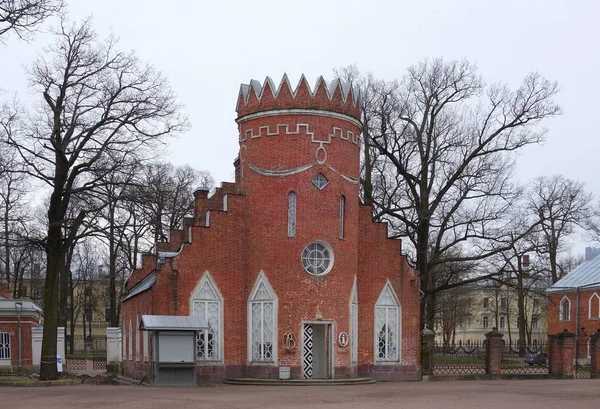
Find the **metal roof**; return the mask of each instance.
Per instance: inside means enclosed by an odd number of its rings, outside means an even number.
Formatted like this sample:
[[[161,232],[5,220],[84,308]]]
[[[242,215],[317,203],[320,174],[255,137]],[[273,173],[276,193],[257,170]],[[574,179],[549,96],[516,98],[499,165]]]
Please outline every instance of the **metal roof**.
[[[565,276],[558,281],[547,290],[547,292],[555,292],[573,290],[578,288],[593,287],[600,287],[600,255],[590,260],[584,262],[575,268]]]
[[[149,290],[156,282],[156,274],[155,269],[131,289],[127,295],[121,300],[124,301],[137,295],[144,291]]]
[[[209,326],[204,319],[198,316],[180,316],[158,315],[142,315],[139,325],[139,330],[158,330],[181,331],[196,331],[209,329]]]

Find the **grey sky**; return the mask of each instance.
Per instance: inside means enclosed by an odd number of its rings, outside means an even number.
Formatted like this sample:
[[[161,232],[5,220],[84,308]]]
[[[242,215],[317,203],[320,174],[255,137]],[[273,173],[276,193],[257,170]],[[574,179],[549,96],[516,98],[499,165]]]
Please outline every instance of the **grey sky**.
[[[217,182],[232,179],[232,163],[237,153],[237,133],[234,121],[236,100],[240,83],[253,78],[261,81],[269,74],[277,84],[286,71],[294,84],[304,72],[312,85],[320,74],[330,81],[333,68],[351,63],[382,78],[391,79],[402,76],[407,67],[424,59],[442,56],[447,59],[466,58],[477,63],[486,82],[506,82],[514,89],[529,71],[538,71],[548,78],[559,81],[562,89],[558,98],[564,109],[563,116],[545,122],[549,130],[545,145],[526,148],[518,159],[518,178],[524,181],[537,176],[558,173],[585,182],[588,190],[600,197],[597,157],[600,153],[600,141],[594,119],[599,109],[600,81],[600,55],[598,51],[600,2],[592,0],[508,0],[500,1],[478,0],[360,1],[259,1],[109,0],[97,1],[69,0],[70,18],[77,20],[93,14],[94,27],[104,37],[112,30],[120,39],[120,49],[134,49],[141,58],[153,64],[169,78],[194,126],[190,131],[171,143],[167,159],[177,164],[188,163],[196,168],[209,170]],[[0,45],[0,87],[27,100],[29,96],[23,69],[51,39],[43,33],[27,44],[10,38],[5,46]]]

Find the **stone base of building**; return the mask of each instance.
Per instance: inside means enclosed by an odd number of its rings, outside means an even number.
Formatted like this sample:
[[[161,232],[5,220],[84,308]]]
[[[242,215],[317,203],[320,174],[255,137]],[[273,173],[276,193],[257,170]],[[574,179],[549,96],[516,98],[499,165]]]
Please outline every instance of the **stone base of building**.
[[[152,383],[152,370],[151,363],[147,362],[130,362],[126,361],[121,363],[121,374],[124,376],[141,381],[143,380],[148,383]]]
[[[196,370],[196,381],[198,385],[204,384],[221,383],[228,379],[233,378],[279,379],[280,366],[254,365],[197,365]],[[370,364],[348,367],[335,367],[334,379],[369,378],[379,381],[415,381],[421,379],[420,367],[405,365],[374,365]],[[152,371],[150,363],[140,362],[123,362],[121,366],[122,374],[127,377],[138,380],[145,379],[145,382],[152,383]],[[303,379],[301,366],[285,366],[290,369],[290,379]]]

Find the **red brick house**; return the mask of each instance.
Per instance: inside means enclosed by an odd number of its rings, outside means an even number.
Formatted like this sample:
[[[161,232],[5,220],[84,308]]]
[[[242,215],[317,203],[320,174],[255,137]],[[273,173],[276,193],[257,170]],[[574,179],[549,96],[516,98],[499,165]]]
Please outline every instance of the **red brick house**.
[[[42,311],[40,307],[32,301],[28,299],[14,299],[9,297],[8,289],[7,285],[0,282],[0,372],[16,372],[20,368],[25,371],[31,370],[33,366],[32,339],[32,328],[37,327],[41,324],[42,316]],[[20,343],[19,340],[19,331],[20,333]]]
[[[577,352],[580,359],[589,359],[589,339],[596,331],[600,330],[600,256],[595,256],[586,250],[586,260],[553,285],[547,290],[548,296],[548,334],[553,335],[566,330],[577,335]]]
[[[142,267],[133,272],[126,284],[128,291],[122,302],[123,370],[129,377],[151,379],[149,334],[136,329],[141,315],[200,315],[210,324],[211,330],[199,332],[196,349],[198,382],[216,382],[232,377],[278,377],[280,368],[289,369],[293,378],[326,378],[369,377],[381,380],[420,380],[419,279],[402,254],[401,241],[387,238],[387,224],[372,223],[372,209],[359,201],[360,151],[360,107],[358,91],[337,80],[328,85],[320,77],[313,92],[303,76],[294,91],[285,76],[277,88],[269,78],[262,84],[256,80],[242,85],[237,104],[237,122],[239,129],[239,155],[235,163],[235,183],[223,183],[212,196],[203,188],[195,192],[193,217],[185,219],[182,230],[171,231],[169,243],[157,243],[155,254],[143,256]]]

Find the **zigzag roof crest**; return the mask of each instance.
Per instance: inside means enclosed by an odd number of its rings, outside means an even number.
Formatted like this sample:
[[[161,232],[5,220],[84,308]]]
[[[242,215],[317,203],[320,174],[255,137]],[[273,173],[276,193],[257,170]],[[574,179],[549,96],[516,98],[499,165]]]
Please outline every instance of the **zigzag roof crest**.
[[[284,88],[287,87],[292,98],[296,98],[299,92],[305,88],[311,98],[315,97],[322,87],[325,91],[327,96],[331,102],[337,89],[339,88],[343,103],[347,102],[349,95],[352,99],[353,105],[358,105],[360,94],[358,87],[353,87],[351,83],[344,82],[339,79],[335,79],[328,85],[322,76],[318,76],[315,85],[312,90],[305,76],[302,74],[296,87],[292,89],[287,74],[284,74],[278,87],[276,87],[272,79],[268,75],[262,84],[258,81],[253,79],[249,81],[249,84],[241,84],[240,90],[240,94],[245,104],[249,103],[252,92],[259,104],[266,93],[270,90],[273,98],[277,99]],[[240,104],[238,100],[238,110]]]

